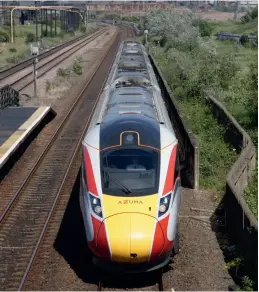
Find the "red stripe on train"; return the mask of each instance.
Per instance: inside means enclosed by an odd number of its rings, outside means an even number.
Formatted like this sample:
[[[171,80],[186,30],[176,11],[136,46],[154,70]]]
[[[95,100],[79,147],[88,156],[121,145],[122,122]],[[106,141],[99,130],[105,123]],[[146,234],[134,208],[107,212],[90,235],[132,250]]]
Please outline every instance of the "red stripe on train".
[[[94,176],[92,165],[91,161],[90,156],[86,147],[84,147],[84,159],[86,174],[86,182],[88,191],[92,193],[93,195],[98,196],[97,189]]]
[[[168,166],[168,168],[165,183],[163,193],[162,195],[165,195],[172,191],[174,187],[174,179],[175,167],[176,159],[177,149],[177,145],[175,145],[171,153],[170,160]]]
[[[91,214],[91,218],[93,225],[94,235],[94,239],[90,242],[88,242],[88,245],[92,252],[97,256],[104,259],[110,259],[110,254],[107,237],[104,223],[96,218],[92,215]]]

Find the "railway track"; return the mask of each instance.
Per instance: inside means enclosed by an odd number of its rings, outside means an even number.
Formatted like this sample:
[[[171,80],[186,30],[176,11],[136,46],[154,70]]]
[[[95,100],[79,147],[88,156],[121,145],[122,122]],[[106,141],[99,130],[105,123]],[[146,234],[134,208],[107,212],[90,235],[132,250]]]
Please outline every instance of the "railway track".
[[[30,274],[32,267],[35,263],[36,259],[43,254],[46,258],[54,242],[58,232],[62,218],[71,194],[71,190],[73,183],[73,174],[77,173],[81,163],[81,142],[98,100],[97,96],[101,93],[100,84],[104,85],[110,71],[106,69],[110,67],[115,56],[119,42],[121,36],[117,36],[115,41],[112,45],[91,79],[84,89],[78,97],[67,115],[42,154],[37,161],[19,189],[14,196],[3,213],[0,218],[0,248],[1,252],[0,269],[0,287],[4,290],[20,290],[26,287],[27,279],[31,277],[34,279],[35,274]],[[159,291],[163,291],[163,273],[159,271],[157,283],[157,287]],[[122,34],[122,38],[135,36],[130,28],[126,28]],[[104,290],[105,281],[100,278],[95,287],[99,291]]]
[[[142,275],[130,275],[129,277],[125,276],[120,279],[121,283],[122,282],[119,286],[120,288],[128,290],[129,286],[134,287],[134,285],[138,287],[139,286],[145,282],[149,282],[149,278],[153,277],[154,282],[152,286],[153,288],[152,290],[164,291],[164,287],[163,276],[164,269],[163,268],[151,273],[152,275],[151,277],[150,273],[149,273],[144,276]],[[99,291],[108,291],[113,290],[115,289],[109,287],[114,287],[118,288],[118,275],[114,275],[116,276],[109,274],[108,276],[106,271],[97,270],[99,275],[96,286],[97,286],[96,290]],[[126,35],[130,38],[134,38],[134,32],[132,28],[128,26],[126,26]],[[132,280],[136,282],[132,284]],[[143,282],[143,278],[146,278]],[[125,281],[128,282],[128,283],[125,283]],[[128,287],[127,284],[129,285]]]
[[[37,65],[37,78],[44,76],[47,72],[56,66],[61,63],[86,45],[103,34],[107,32],[108,28],[104,28],[87,37],[83,36],[73,40],[73,42],[67,42],[62,46],[58,46],[59,50],[55,48],[47,52],[42,53],[39,57],[39,61]],[[32,59],[29,59],[20,64],[18,64],[6,71],[0,72],[0,88],[7,84],[19,92],[28,86],[33,83],[33,68]]]
[[[103,84],[108,74],[110,66],[115,56],[121,35],[117,35],[115,40],[92,77],[73,105],[60,126],[42,154],[37,161],[17,192],[1,215],[0,220],[0,248],[1,252],[0,269],[0,287],[4,290],[8,290],[21,289],[39,246],[52,214],[58,201],[61,192],[74,159],[81,147],[81,140],[87,128],[101,91],[100,84]]]
[[[78,176],[72,190],[71,184],[67,179],[62,194],[62,202],[59,203],[50,220],[40,247],[38,251],[38,255],[43,255],[36,257],[31,267],[23,286],[26,291],[42,289],[49,290],[55,290],[52,280],[50,287],[43,286],[35,281],[35,276],[41,275],[41,279],[45,278],[44,268],[52,266],[54,261],[59,270],[62,264],[56,260],[51,253],[55,247],[55,254],[62,254],[66,262],[66,266],[70,266],[70,271],[74,271],[80,279],[85,277],[81,274],[87,273],[88,283],[78,290],[90,290],[104,291],[115,290],[110,287],[117,287],[118,277],[111,277],[92,266],[90,261],[85,253],[87,249],[87,243],[79,237],[84,237],[84,227],[80,224],[79,215],[80,214],[78,198],[79,186]],[[163,270],[157,272],[153,273],[155,283],[153,283],[152,290],[164,291],[163,280]],[[70,177],[70,181],[74,181],[78,173],[78,169],[81,164],[81,154],[74,166],[76,170]],[[134,282],[133,287],[141,287],[144,291],[143,284],[143,276]],[[122,37],[130,36],[134,36],[130,28],[126,28]],[[66,282],[66,275],[62,273],[63,278],[59,280],[58,288],[62,290],[60,283]],[[122,289],[130,288],[124,283],[124,279],[120,279],[123,284],[118,286]],[[65,285],[63,289],[73,290],[74,289]],[[149,281],[150,273],[146,278],[147,283]],[[67,235],[62,234],[62,229]],[[51,263],[46,262],[50,259]],[[46,278],[50,278],[47,274]],[[132,283],[128,286],[132,287]],[[129,281],[132,282],[132,277]],[[81,273],[79,270],[82,268]],[[78,289],[77,285],[75,289]]]
[[[152,277],[153,279],[153,283],[152,290],[154,291],[158,290],[159,291],[164,291],[163,274],[163,269],[159,269],[158,271],[152,272],[147,273],[149,274],[143,275],[145,274],[137,275],[126,275],[120,276],[121,278],[118,282],[118,275],[110,275],[108,277],[105,270],[104,272],[106,275],[104,275],[105,281],[102,277],[98,282],[97,289],[97,291],[109,291],[114,289],[109,287],[114,287],[122,289],[120,288],[124,289],[123,288],[128,290],[130,288],[137,287],[144,283],[145,281],[148,282],[148,279],[144,279]]]
[[[0,70],[0,81],[1,81],[6,78],[15,73],[24,69],[32,64],[33,57],[30,57],[8,68]],[[81,35],[81,36],[74,38],[68,41],[62,43],[58,45],[39,54],[38,59],[39,61],[57,52],[58,52],[64,48],[85,38],[86,37],[85,35]],[[87,36],[88,37],[92,35]]]

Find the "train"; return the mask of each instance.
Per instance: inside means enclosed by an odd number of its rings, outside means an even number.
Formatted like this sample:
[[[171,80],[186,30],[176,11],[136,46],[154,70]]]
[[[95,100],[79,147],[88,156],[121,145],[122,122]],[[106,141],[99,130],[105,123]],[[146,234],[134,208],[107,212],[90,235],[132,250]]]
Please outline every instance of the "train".
[[[143,273],[162,269],[167,265],[174,254],[178,253],[179,247],[179,235],[178,226],[179,210],[181,202],[181,186],[178,141],[168,115],[157,80],[148,56],[146,48],[138,41],[134,39],[127,39],[121,43],[85,136],[82,142],[82,161],[80,179],[80,205],[88,247],[91,253],[93,264],[100,269],[112,272],[129,273]]]

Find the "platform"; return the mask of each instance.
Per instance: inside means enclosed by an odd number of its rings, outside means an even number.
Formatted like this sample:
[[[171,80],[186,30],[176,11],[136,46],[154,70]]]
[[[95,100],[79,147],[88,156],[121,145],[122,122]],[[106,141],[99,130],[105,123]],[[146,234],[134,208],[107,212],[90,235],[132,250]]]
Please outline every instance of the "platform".
[[[7,107],[0,111],[0,170],[1,174],[0,177],[2,177],[2,172],[4,167],[12,156],[12,165],[15,162],[13,157],[18,157],[17,152],[22,145],[23,152],[27,146],[38,133],[56,114],[50,107]]]

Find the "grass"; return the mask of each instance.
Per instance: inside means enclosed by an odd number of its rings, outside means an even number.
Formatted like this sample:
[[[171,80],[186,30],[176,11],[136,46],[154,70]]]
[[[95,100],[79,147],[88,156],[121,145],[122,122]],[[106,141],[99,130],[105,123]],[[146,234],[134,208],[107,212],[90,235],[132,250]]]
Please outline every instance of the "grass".
[[[215,34],[221,31],[223,32],[227,32],[235,34],[241,34],[254,35],[258,35],[258,26],[257,19],[253,19],[252,21],[247,23],[243,24],[239,21],[240,22],[230,20],[226,21],[210,21],[213,25],[213,34]]]
[[[153,50],[163,74],[167,80],[173,92],[184,118],[191,127],[197,138],[200,152],[200,179],[199,183],[201,188],[213,190],[213,191],[223,193],[225,189],[226,180],[226,176],[230,168],[237,158],[237,154],[231,145],[227,144],[224,140],[224,136],[225,130],[223,126],[219,125],[212,115],[209,107],[200,96],[195,96],[192,98],[182,98],[182,88],[185,85],[177,78],[177,74],[172,75],[171,71],[175,71],[174,68],[167,68],[170,61],[166,59],[166,55],[163,48],[157,48]]]
[[[256,165],[256,168],[253,174],[252,183],[247,186],[244,193],[244,197],[251,211],[252,211],[258,221],[258,218],[258,178],[258,162]]]
[[[251,64],[257,64],[258,54],[258,50],[242,46],[237,49],[231,42],[218,41],[218,52],[221,54],[230,53],[235,57],[235,61],[238,67],[238,70],[236,78],[230,82],[230,88],[222,93],[219,97],[231,113],[248,133],[257,149],[258,145],[258,128],[257,119],[251,119],[251,107],[258,107],[257,92],[247,90],[245,87],[247,80],[247,76],[251,75]],[[252,183],[245,189],[244,197],[249,207],[258,220],[258,166],[257,164],[254,173]],[[254,19],[251,23],[243,24],[244,30],[241,31],[242,25],[238,24],[236,32],[241,33],[248,33],[247,29],[252,22],[254,25]],[[251,98],[253,95],[257,102],[251,102]]]
[[[227,172],[235,161],[237,157],[235,150],[229,145],[224,142],[224,135],[225,131],[224,127],[218,124],[211,114],[211,111],[208,105],[207,106],[203,100],[195,100],[189,101],[183,101],[177,100],[184,118],[190,125],[197,138],[200,151],[200,187],[206,189],[223,192],[225,188],[225,183]]]

